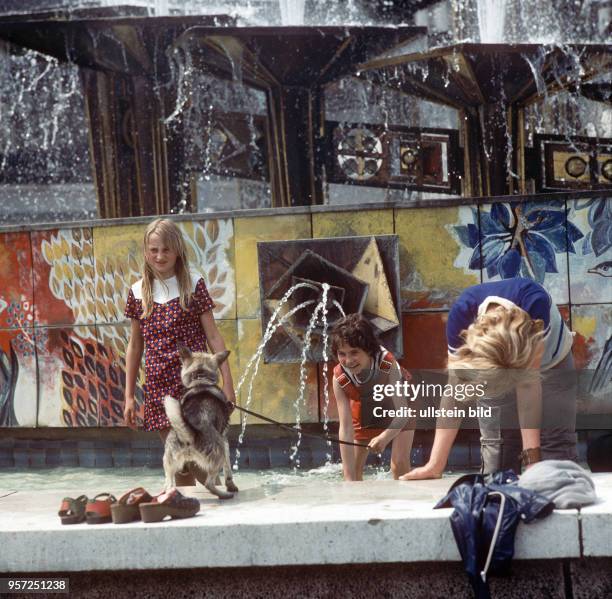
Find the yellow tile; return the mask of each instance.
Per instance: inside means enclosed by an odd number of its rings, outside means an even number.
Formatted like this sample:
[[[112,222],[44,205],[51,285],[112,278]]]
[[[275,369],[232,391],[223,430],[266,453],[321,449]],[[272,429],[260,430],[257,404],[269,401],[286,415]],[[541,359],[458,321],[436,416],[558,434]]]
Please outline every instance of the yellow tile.
[[[264,364],[262,358],[253,384],[252,399],[249,409],[283,423],[294,423],[296,419],[296,409],[294,405],[298,395],[300,379],[300,364]],[[254,355],[262,337],[260,319],[238,319],[239,361],[240,372],[235,384],[243,374],[250,359]],[[316,365],[308,364],[306,370],[306,391],[304,395],[304,402],[299,411],[301,422],[318,422],[318,386]],[[250,377],[247,377],[240,392],[240,403],[246,407]],[[262,422],[250,416],[248,422]]]
[[[289,240],[311,238],[311,226],[310,215],[304,215],[270,216],[254,218],[239,218],[234,220],[235,242],[237,295],[237,318],[256,318],[260,313],[259,278],[257,256],[257,241]]]
[[[461,249],[458,242],[454,239],[449,231],[449,227],[459,223],[459,207],[429,209],[397,209],[395,215],[395,231],[400,241],[400,282],[403,310],[418,308],[440,308],[449,307],[456,298],[465,288],[480,282],[479,272],[466,273],[463,267],[454,266]]]
[[[226,348],[231,352],[228,358],[234,384],[234,388],[238,383],[240,373],[239,352],[237,332],[237,320],[216,320],[217,326],[224,340]],[[230,424],[239,424],[240,418],[238,410],[235,410],[231,418]]]
[[[375,235],[394,234],[393,212],[390,208],[386,210],[377,210],[316,213],[312,215],[313,238]]]
[[[96,320],[98,324],[124,321],[123,313],[129,289],[132,284],[142,276],[143,255],[142,241],[145,225],[129,225],[113,227],[99,227],[93,229],[93,238],[95,273],[91,273],[91,279],[93,283],[96,312]]]

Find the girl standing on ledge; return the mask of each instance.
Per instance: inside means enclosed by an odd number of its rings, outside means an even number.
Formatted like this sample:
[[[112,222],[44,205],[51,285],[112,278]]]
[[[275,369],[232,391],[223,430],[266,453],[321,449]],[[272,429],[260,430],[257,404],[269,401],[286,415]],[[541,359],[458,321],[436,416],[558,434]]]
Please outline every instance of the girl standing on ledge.
[[[146,380],[144,426],[146,431],[158,431],[164,442],[170,426],[164,410],[163,398],[167,395],[177,398],[182,397],[183,391],[180,375],[181,365],[177,345],[184,345],[192,351],[208,351],[207,344],[214,353],[225,351],[225,343],[216,325],[212,311],[214,305],[203,279],[190,273],[185,240],[175,222],[159,218],[150,223],[144,234],[144,276],[132,286],[128,294],[125,316],[131,319],[131,333],[126,355],[125,424],[131,428],[136,428],[134,395],[137,375],[145,348],[145,376]],[[228,361],[224,361],[220,368],[223,380],[223,390],[230,403],[236,403],[233,383]],[[193,476],[187,476],[176,484],[194,484]]]
[[[521,464],[525,467],[543,459],[576,459],[575,411],[576,407],[575,385],[570,371],[574,368],[571,350],[573,338],[550,296],[542,286],[530,279],[515,278],[476,285],[465,290],[450,309],[447,322],[448,366],[452,370],[471,369],[479,371],[476,375],[498,381],[500,390],[521,370],[525,376],[516,383],[516,403],[520,431],[500,431],[500,422],[494,418],[480,419],[482,471],[487,473],[511,468],[518,472]],[[439,478],[444,471],[460,422],[438,421],[430,459],[427,464],[401,477],[405,480]],[[539,424],[543,406],[563,417],[555,418],[556,422],[546,422],[543,430]],[[545,386],[537,373],[555,368],[556,376],[545,376]]]

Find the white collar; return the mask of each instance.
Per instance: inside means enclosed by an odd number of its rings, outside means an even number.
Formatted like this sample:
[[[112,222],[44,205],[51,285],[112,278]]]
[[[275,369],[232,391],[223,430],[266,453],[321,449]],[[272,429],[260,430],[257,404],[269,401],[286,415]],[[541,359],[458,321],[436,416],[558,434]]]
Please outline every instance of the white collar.
[[[180,296],[177,277],[173,275],[173,277],[161,281],[157,279],[153,280],[152,294],[154,303],[165,304]],[[142,278],[132,286],[132,291],[136,299],[142,300]],[[200,277],[197,275],[192,274],[191,277],[192,287],[191,292],[195,291],[195,287]]]
[[[513,302],[505,298],[497,296],[489,296],[478,306],[478,316],[485,314],[490,304],[498,304],[508,309],[515,307],[518,307]]]

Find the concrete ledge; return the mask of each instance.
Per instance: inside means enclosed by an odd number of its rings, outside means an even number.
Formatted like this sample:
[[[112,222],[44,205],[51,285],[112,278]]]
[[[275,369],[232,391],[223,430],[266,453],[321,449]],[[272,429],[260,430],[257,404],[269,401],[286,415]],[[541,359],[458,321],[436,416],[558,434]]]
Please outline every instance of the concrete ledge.
[[[596,483],[596,489],[601,501],[597,504],[583,508],[580,513],[583,553],[585,557],[607,557],[612,555],[612,474],[594,474],[593,477]]]
[[[62,526],[56,514],[62,496],[86,492],[90,497],[101,490],[82,489],[73,493],[0,493],[0,572],[87,571],[233,567],[430,562],[452,562],[460,559],[448,520],[452,509],[432,510],[433,505],[446,491],[456,477],[447,477],[441,480],[404,483],[389,480],[358,483],[317,483],[243,489],[232,501],[220,502],[199,487],[190,491],[202,501],[202,511],[196,518],[147,525],[140,522],[123,525],[86,525]],[[586,555],[611,556],[612,549],[608,534],[612,527],[612,475],[595,475],[603,502],[584,511],[582,523],[578,510],[558,510],[545,520],[528,525],[520,524],[517,532],[515,557],[520,560],[574,558]]]

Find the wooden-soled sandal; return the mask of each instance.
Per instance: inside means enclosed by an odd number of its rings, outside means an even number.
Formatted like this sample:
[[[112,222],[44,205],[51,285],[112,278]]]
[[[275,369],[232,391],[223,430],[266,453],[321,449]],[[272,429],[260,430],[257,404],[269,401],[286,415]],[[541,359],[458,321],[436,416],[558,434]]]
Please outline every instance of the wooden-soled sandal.
[[[117,502],[111,505],[111,513],[113,523],[120,524],[142,519],[139,508],[140,504],[153,501],[153,497],[142,487],[138,487],[131,490],[122,495]]]
[[[86,506],[88,499],[86,495],[81,495],[75,499],[70,497],[63,498],[58,514],[61,520],[61,523],[67,525],[80,523],[84,521],[86,517]]]
[[[117,501],[113,495],[108,493],[100,493],[93,498],[87,501],[86,510],[85,509],[86,520],[88,524],[96,524],[109,523],[112,519],[110,506]]]
[[[143,522],[149,523],[162,521],[167,515],[171,518],[184,518],[193,517],[200,509],[200,501],[196,498],[190,497],[186,497],[179,492],[175,487],[165,492],[154,498],[154,501],[140,504],[140,513]]]

